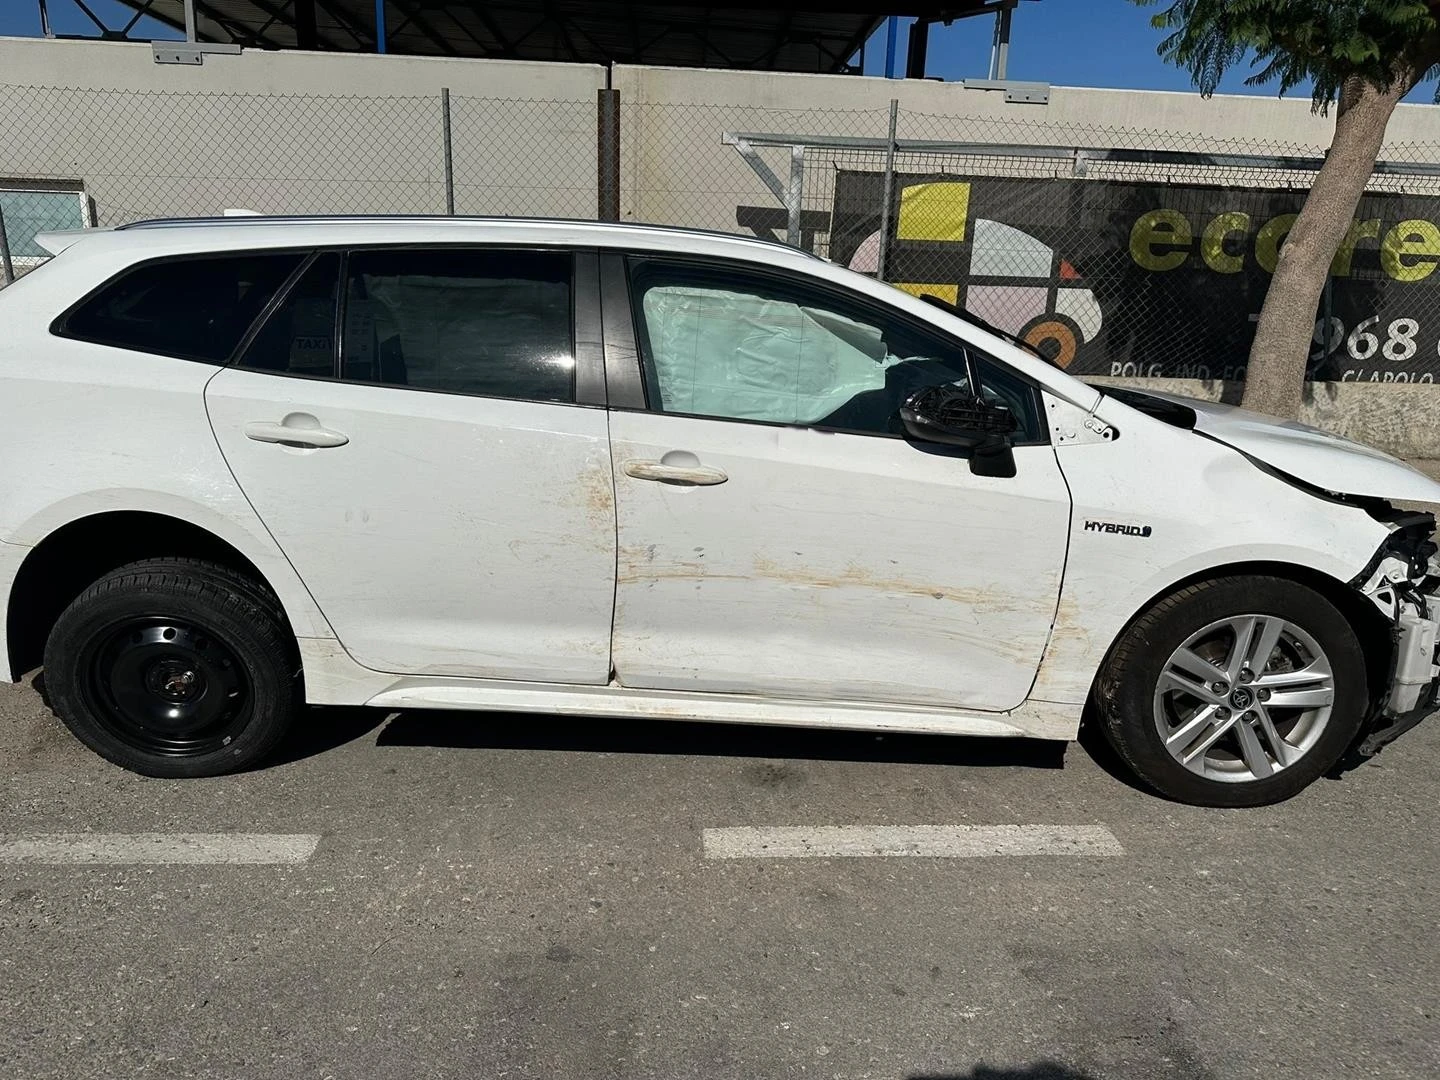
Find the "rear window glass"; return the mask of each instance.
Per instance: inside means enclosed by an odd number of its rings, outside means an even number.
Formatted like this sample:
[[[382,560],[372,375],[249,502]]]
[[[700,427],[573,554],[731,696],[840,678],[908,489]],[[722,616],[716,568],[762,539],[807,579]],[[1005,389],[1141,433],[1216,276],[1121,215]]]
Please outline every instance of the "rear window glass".
[[[343,333],[343,376],[346,380],[482,396],[573,403],[574,357],[571,305],[572,256],[568,253],[515,251],[435,249],[355,252],[349,257]]]
[[[330,378],[335,376],[334,332],[336,319],[336,300],[341,258],[336,252],[319,255],[302,275],[251,342],[239,362],[241,367],[293,375]]]
[[[173,259],[143,265],[124,272],[69,314],[58,331],[64,336],[137,350],[217,363],[227,361],[263,308],[302,260],[301,252],[231,254],[213,257]]]

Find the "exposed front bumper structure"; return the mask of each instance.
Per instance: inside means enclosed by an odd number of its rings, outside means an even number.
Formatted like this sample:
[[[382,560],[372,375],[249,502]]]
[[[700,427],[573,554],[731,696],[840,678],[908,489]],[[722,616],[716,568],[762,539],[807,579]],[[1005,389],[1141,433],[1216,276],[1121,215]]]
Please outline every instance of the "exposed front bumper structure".
[[[1366,733],[1355,748],[1362,756],[1370,756],[1402,734],[1440,710],[1440,680],[1436,676],[1436,646],[1440,631],[1440,622],[1405,611],[1395,631],[1394,659],[1391,677],[1384,700],[1367,725]]]
[[[1428,513],[1407,513],[1394,519],[1392,533],[1352,583],[1386,616],[1391,625],[1392,643],[1389,678],[1354,749],[1360,756],[1369,756],[1440,709],[1440,563],[1437,559],[1434,516]]]

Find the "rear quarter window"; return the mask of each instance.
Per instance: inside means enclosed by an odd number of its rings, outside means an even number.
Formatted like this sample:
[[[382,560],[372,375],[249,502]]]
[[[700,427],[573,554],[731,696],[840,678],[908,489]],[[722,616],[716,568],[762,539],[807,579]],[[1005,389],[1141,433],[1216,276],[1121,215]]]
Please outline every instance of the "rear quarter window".
[[[218,364],[227,362],[253,323],[305,256],[299,252],[266,252],[166,259],[134,266],[113,278],[61,317],[51,329],[60,336],[146,352]]]

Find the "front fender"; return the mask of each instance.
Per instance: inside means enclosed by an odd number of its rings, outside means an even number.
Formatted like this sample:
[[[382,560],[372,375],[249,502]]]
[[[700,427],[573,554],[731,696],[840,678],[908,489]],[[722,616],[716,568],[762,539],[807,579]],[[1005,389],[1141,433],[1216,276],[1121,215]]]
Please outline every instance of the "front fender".
[[[1046,701],[1082,705],[1107,654],[1121,631],[1156,599],[1171,593],[1184,582],[1258,564],[1303,568],[1344,585],[1360,572],[1391,530],[1358,506],[1322,499],[1256,467],[1233,448],[1148,420],[1130,427],[1118,441],[1057,447],[1057,455],[1073,496],[1071,539],[1055,622],[1031,696]]]

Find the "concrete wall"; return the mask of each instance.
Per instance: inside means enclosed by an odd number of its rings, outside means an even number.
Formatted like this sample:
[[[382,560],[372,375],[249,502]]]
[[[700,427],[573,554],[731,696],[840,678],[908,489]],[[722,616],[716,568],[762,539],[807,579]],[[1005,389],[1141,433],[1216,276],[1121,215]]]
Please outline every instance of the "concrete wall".
[[[1162,132],[1174,136],[1214,136],[1263,153],[1277,143],[1327,147],[1335,120],[1312,114],[1309,99],[1227,95],[1203,99],[1196,93],[1052,87],[1048,105],[1007,104],[1000,92],[967,89],[957,83],[848,76],[742,72],[615,65],[612,82],[626,101],[701,104],[734,109],[755,108],[820,116],[836,110],[884,109],[893,96],[905,110],[940,117],[935,126],[910,136],[947,138],[945,124],[958,116],[996,122],[1009,132],[1008,143],[1049,141],[1027,136],[1027,127],[1073,128],[1078,132]],[[1435,141],[1438,129],[1430,105],[1400,105],[1389,127],[1388,143]]]
[[[605,85],[605,70],[599,66],[269,51],[207,57],[203,66],[158,65],[145,44],[0,38],[0,176],[71,177],[86,181],[102,225],[153,215],[214,213],[233,205],[268,212],[444,212],[440,89],[451,91],[456,210],[463,213],[594,215],[595,91]]]
[[[201,66],[155,64],[149,44],[0,37],[0,84],[142,91],[346,96],[433,96],[444,86],[455,94],[481,97],[593,100],[595,88],[605,86],[604,68],[593,65],[318,52],[247,50],[237,56],[209,56]]]
[[[203,213],[238,205],[266,211],[441,211],[443,202],[439,91],[450,88],[457,211],[591,216],[595,207],[594,100],[607,75],[599,66],[327,53],[248,51],[238,56],[210,56],[203,66],[157,65],[144,44],[0,38],[0,175],[85,179],[103,224],[159,213]],[[622,213],[626,218],[735,230],[737,206],[779,207],[776,199],[720,135],[743,130],[884,137],[890,97],[901,101],[901,138],[1092,146],[1153,142],[1158,145],[1253,152],[1322,150],[1334,121],[1313,115],[1307,101],[1055,87],[1046,105],[1006,104],[1002,94],[931,81],[617,66],[611,73],[622,102]],[[1392,145],[1436,139],[1432,107],[1405,105],[1390,123]],[[827,162],[813,165],[807,180],[807,208],[828,208]],[[789,167],[785,150],[761,152],[783,178]]]
[[[1212,152],[1319,155],[1329,144],[1335,120],[1313,114],[1308,100],[1218,95],[1206,101],[1197,94],[1053,87],[1047,105],[1005,103],[1003,93],[970,89],[954,83],[859,77],[616,66],[612,78],[623,102],[622,171],[625,213],[632,218],[734,230],[736,204],[778,204],[733,148],[720,144],[723,131],[757,131],[883,138],[887,133],[889,99],[900,101],[899,138],[1080,147],[1149,146]],[[1430,105],[1400,105],[1390,124],[1387,145],[1400,147],[1408,160],[1416,160],[1407,143],[1428,143],[1431,155],[1440,155],[1440,114]],[[806,206],[827,205],[824,175],[808,175]],[[779,149],[761,152],[782,181],[788,174],[788,155]],[[1275,181],[1308,183],[1309,174],[1276,174]],[[830,164],[824,155],[810,154],[807,161],[823,171]],[[1185,179],[1218,181],[1197,170]],[[920,158],[900,167],[925,166]],[[861,167],[875,167],[872,156]]]

